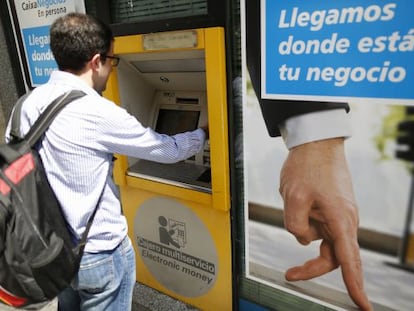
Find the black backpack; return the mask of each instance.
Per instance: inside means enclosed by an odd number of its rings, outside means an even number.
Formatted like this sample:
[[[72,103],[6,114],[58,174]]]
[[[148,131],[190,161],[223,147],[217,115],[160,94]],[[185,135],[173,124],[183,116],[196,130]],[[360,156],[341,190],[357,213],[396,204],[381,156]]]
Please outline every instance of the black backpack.
[[[49,184],[40,158],[35,145],[40,139],[59,111],[70,102],[85,95],[82,91],[71,91],[56,99],[37,120],[23,139],[14,138],[7,144],[0,145],[0,301],[14,307],[39,308],[55,297],[68,286],[78,271],[88,232],[97,209],[95,208],[89,220],[79,245],[74,245],[59,204]],[[22,101],[14,109],[13,118],[17,120],[12,128],[12,133],[20,119],[20,109]]]

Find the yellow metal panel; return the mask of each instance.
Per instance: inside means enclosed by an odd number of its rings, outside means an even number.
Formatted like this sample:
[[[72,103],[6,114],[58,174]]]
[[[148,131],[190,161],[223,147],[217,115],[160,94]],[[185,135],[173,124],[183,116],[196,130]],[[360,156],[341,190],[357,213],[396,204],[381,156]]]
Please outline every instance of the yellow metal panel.
[[[228,127],[227,104],[226,79],[225,48],[224,33],[224,28],[213,28],[205,29],[205,47],[207,92],[210,139],[210,153],[212,173],[213,208],[226,211],[230,209],[230,192],[228,142]]]
[[[177,198],[184,199],[206,205],[211,207],[212,199],[212,195],[207,193],[183,188],[172,185],[156,182],[140,178],[133,177],[127,176],[126,179],[128,186],[149,191],[155,191],[160,194]]]
[[[114,164],[113,174],[114,182],[119,185],[126,185],[126,179],[125,179],[128,166],[128,162],[126,157],[122,155],[115,155],[116,159],[115,163]]]
[[[107,83],[105,91],[103,92],[103,96],[114,102],[118,105],[120,105],[120,97],[118,85],[118,79],[117,72],[116,70],[112,70]]]
[[[118,78],[116,70],[113,70],[108,80],[106,89],[103,93],[104,97],[112,101],[118,105],[120,105],[120,97],[118,85]],[[117,160],[115,161],[114,166],[113,174],[115,183],[119,185],[125,185],[125,176],[127,169],[128,165],[126,156],[121,155],[116,155]]]
[[[142,39],[142,35],[131,35],[129,36],[125,36],[117,37],[115,38],[114,49],[114,54],[118,55],[121,54],[129,54],[134,53],[143,52]]]
[[[181,301],[197,307],[201,310],[208,311],[228,311],[232,310],[232,276],[231,259],[230,218],[229,212],[222,211],[211,209],[210,205],[204,205],[183,199],[179,199],[184,205],[189,206],[194,213],[199,217],[207,228],[215,244],[218,257],[218,271],[217,278],[214,285],[209,292],[201,296],[195,297],[188,297],[182,296],[166,288],[156,280],[154,276],[148,269],[140,255],[134,234],[134,221],[140,205],[147,200],[153,197],[159,196],[158,192],[149,191],[128,187],[121,187],[121,194],[123,210],[128,222],[129,233],[135,249],[137,268],[137,280],[149,286]]]

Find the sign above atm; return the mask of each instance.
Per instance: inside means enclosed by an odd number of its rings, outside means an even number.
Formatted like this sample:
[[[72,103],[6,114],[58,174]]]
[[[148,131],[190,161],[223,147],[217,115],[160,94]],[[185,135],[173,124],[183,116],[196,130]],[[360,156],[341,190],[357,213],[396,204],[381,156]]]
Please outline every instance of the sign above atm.
[[[414,104],[414,20],[412,16],[414,5],[413,0],[385,1],[328,1],[316,0],[311,2],[296,0],[289,1],[261,0],[262,44],[262,97],[270,99],[308,99],[326,97],[330,100],[342,101],[346,98],[355,98],[394,100],[398,99],[399,103]]]

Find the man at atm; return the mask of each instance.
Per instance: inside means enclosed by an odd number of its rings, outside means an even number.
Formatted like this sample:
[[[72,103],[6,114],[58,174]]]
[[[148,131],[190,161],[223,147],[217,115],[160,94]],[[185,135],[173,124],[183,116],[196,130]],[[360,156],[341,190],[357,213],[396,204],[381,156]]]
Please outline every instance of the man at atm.
[[[112,178],[113,158],[114,153],[165,163],[177,162],[193,156],[203,149],[207,134],[206,128],[174,135],[160,134],[144,126],[124,109],[101,96],[113,67],[118,65],[119,59],[113,55],[113,35],[110,28],[91,16],[77,13],[70,13],[57,19],[50,28],[51,48],[59,69],[53,72],[48,82],[36,88],[26,100],[22,107],[20,133],[24,135],[42,112],[56,98],[68,91],[74,89],[82,91],[87,95],[70,103],[56,118],[46,133],[39,147],[39,151],[49,181],[60,203],[74,240],[78,241],[94,208],[98,205],[97,212],[90,230],[79,271],[71,285],[58,296],[59,310],[131,310],[132,296],[136,276],[134,253],[131,242],[127,234],[127,221],[122,212],[118,190]],[[9,138],[10,122],[5,134]]]

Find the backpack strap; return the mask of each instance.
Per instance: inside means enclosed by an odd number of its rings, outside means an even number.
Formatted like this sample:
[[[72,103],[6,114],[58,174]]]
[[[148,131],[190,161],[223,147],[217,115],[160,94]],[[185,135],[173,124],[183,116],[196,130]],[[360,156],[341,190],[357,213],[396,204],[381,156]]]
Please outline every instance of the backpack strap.
[[[23,138],[20,134],[20,128],[21,112],[23,103],[28,96],[30,95],[31,91],[30,91],[20,97],[14,106],[14,108],[12,114],[12,118],[10,131],[10,135],[13,139],[20,140]]]
[[[101,192],[98,202],[89,218],[85,229],[78,244],[77,245],[74,250],[80,257],[83,255],[84,250],[87,240],[88,234],[95,216],[102,198],[105,189],[106,183],[105,184]]]
[[[38,118],[24,137],[21,136],[20,131],[20,124],[22,104],[29,93],[20,97],[16,104],[12,114],[11,137],[16,138],[16,140],[12,139],[11,144],[4,144],[0,146],[0,157],[4,159],[8,163],[10,163],[31,149],[35,145],[45,132],[55,117],[68,103],[85,95],[84,92],[77,90],[73,90],[65,93],[54,100]]]
[[[60,96],[51,103],[46,109],[38,118],[25,136],[24,139],[26,145],[32,147],[36,144],[48,128],[58,113],[68,104],[73,101],[86,95],[84,92],[77,90],[71,90]]]

